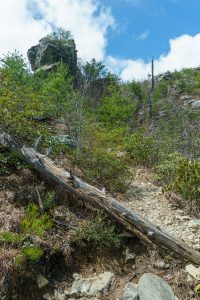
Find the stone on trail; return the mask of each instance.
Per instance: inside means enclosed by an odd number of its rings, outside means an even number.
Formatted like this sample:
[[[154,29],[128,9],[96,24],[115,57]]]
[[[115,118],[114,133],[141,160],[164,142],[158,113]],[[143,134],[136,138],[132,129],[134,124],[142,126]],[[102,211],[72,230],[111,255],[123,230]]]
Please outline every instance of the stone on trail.
[[[38,287],[41,288],[42,288],[48,284],[49,282],[43,275],[39,274],[36,279],[37,281]]]
[[[191,264],[186,266],[186,271],[189,275],[198,280],[200,280],[200,268],[197,268]]]
[[[124,293],[123,300],[139,300],[139,298],[138,285],[133,283],[128,283],[125,287],[125,291]]]
[[[101,274],[100,275],[87,278],[80,277],[82,276],[78,274],[74,274],[75,282],[74,280],[71,290],[71,292],[67,294],[73,297],[77,297],[82,296],[82,297],[86,296],[93,297],[99,296],[102,294],[104,295],[109,292],[109,290],[115,279],[115,275],[113,273],[109,272],[105,272]]]
[[[192,220],[188,222],[188,227],[191,228],[196,229],[200,228],[200,219],[192,219]]]
[[[163,279],[156,275],[149,273],[145,273],[139,280],[138,291],[139,289],[139,299],[142,300],[175,300],[175,296],[172,290],[172,289]]]

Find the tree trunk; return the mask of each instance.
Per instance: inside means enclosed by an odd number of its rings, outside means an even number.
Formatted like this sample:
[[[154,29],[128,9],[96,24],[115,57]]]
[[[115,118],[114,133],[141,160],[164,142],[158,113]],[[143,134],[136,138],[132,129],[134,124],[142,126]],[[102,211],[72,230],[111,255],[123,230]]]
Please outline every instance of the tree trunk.
[[[104,193],[100,190],[88,184],[77,177],[54,164],[52,160],[32,149],[34,148],[20,147],[15,143],[10,135],[4,134],[0,136],[0,142],[3,141],[7,144],[11,151],[19,151],[22,155],[25,161],[32,165],[34,169],[58,184],[68,191],[74,194],[79,198],[96,208],[103,210],[107,215],[113,218],[140,239],[144,242],[149,244],[154,247],[164,248],[172,251],[182,258],[197,264],[200,264],[200,253],[197,251],[189,247],[181,241],[175,239],[171,236],[152,223],[125,207],[126,206],[112,197]]]

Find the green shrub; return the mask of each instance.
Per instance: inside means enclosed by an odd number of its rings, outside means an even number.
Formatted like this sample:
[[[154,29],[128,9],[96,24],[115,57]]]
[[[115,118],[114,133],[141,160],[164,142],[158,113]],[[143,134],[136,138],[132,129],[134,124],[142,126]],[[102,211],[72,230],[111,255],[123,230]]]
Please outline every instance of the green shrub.
[[[79,239],[83,239],[89,242],[91,242],[98,246],[100,248],[106,248],[119,247],[121,243],[121,239],[117,233],[116,234],[116,229],[114,225],[103,216],[102,214],[98,213],[96,217],[92,220],[87,221],[84,225],[77,229],[77,238]]]
[[[0,146],[0,175],[4,175],[12,172],[17,170],[18,171],[27,165],[22,161],[22,159],[19,153],[15,152],[12,153],[10,152],[5,148]]]
[[[43,200],[43,205],[46,210],[52,209],[55,205],[55,200],[54,202],[55,196],[55,192],[48,192],[45,196]]]
[[[26,218],[25,218],[21,221],[21,225],[22,229],[25,233],[26,234],[31,234],[39,236],[42,236],[46,230],[50,229],[52,227],[52,223],[47,214],[45,213],[40,216],[37,206],[32,204],[30,205],[29,205],[26,211]]]
[[[21,248],[21,252],[23,253],[26,258],[34,262],[40,261],[39,260],[42,256],[44,252],[40,247],[28,246],[30,247]]]
[[[185,157],[178,153],[170,154],[169,157],[156,168],[156,179],[165,183],[166,185],[165,189],[169,191],[173,191],[179,193],[185,200],[192,201],[200,201],[200,160],[192,160],[186,157]]]
[[[5,232],[0,233],[0,242],[12,244],[14,245],[19,243],[22,242],[23,238],[23,236],[17,233],[14,233],[9,231],[5,231]]]
[[[117,157],[117,153],[114,151],[109,151],[105,149],[101,148],[94,148],[90,149],[86,148],[88,149],[83,149],[79,156],[75,158],[75,162],[79,164],[84,170],[85,175],[90,178],[99,183],[103,184],[104,186],[112,191],[116,191],[121,192],[125,190],[126,186],[126,180],[128,176],[129,172],[128,166],[126,162],[122,159]]]
[[[111,95],[104,98],[97,112],[98,120],[105,126],[109,128],[113,128],[114,127],[119,128],[119,126],[125,126],[132,121],[132,118],[137,105],[133,101],[131,97],[126,95],[127,96],[123,96],[120,90],[116,89],[116,91],[113,91]]]
[[[158,159],[159,154],[158,152],[158,148],[156,140],[153,136],[147,135],[145,129],[139,129],[137,132],[125,138],[124,142],[125,146],[125,148],[129,154],[134,163],[136,163],[142,165],[149,166],[156,162]]]
[[[15,258],[14,263],[15,266],[18,267],[22,265],[26,258],[34,262],[38,261],[40,259],[44,252],[42,248],[32,245],[30,245],[30,241],[29,236],[31,235],[42,236],[46,230],[50,228],[52,224],[47,214],[39,215],[39,211],[36,205],[29,205],[26,212],[26,218],[23,219],[20,224],[21,225],[21,229],[20,233],[15,233],[8,231],[0,233],[0,242],[6,245],[10,245],[15,248],[19,249],[19,251]]]

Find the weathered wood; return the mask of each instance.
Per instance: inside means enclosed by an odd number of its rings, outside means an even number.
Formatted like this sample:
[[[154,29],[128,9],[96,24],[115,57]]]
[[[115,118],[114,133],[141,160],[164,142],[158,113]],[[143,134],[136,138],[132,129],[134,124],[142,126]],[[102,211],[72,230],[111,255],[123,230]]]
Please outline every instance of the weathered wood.
[[[128,230],[141,239],[146,243],[172,251],[182,258],[197,264],[200,264],[200,253],[197,251],[189,247],[181,241],[177,240],[149,221],[140,216],[126,207],[124,203],[123,204],[100,190],[88,184],[79,178],[73,175],[61,168],[55,165],[52,160],[39,153],[34,148],[21,147],[17,146],[9,135],[0,135],[0,141],[4,140],[9,146],[11,150],[19,150],[25,161],[31,164],[34,168],[36,170],[45,176],[49,178],[61,186],[69,192],[74,194],[92,206],[102,210],[121,224],[125,226]]]

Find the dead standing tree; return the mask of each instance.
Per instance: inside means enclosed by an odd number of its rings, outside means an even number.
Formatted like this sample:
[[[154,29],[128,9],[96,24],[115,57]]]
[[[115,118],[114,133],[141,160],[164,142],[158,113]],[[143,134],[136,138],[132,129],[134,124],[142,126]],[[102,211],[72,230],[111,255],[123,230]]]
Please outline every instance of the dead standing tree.
[[[151,76],[150,74],[151,82],[151,87],[149,91],[149,114],[150,118],[152,117],[153,107],[153,94],[155,85],[154,70],[154,56],[151,61]]]

